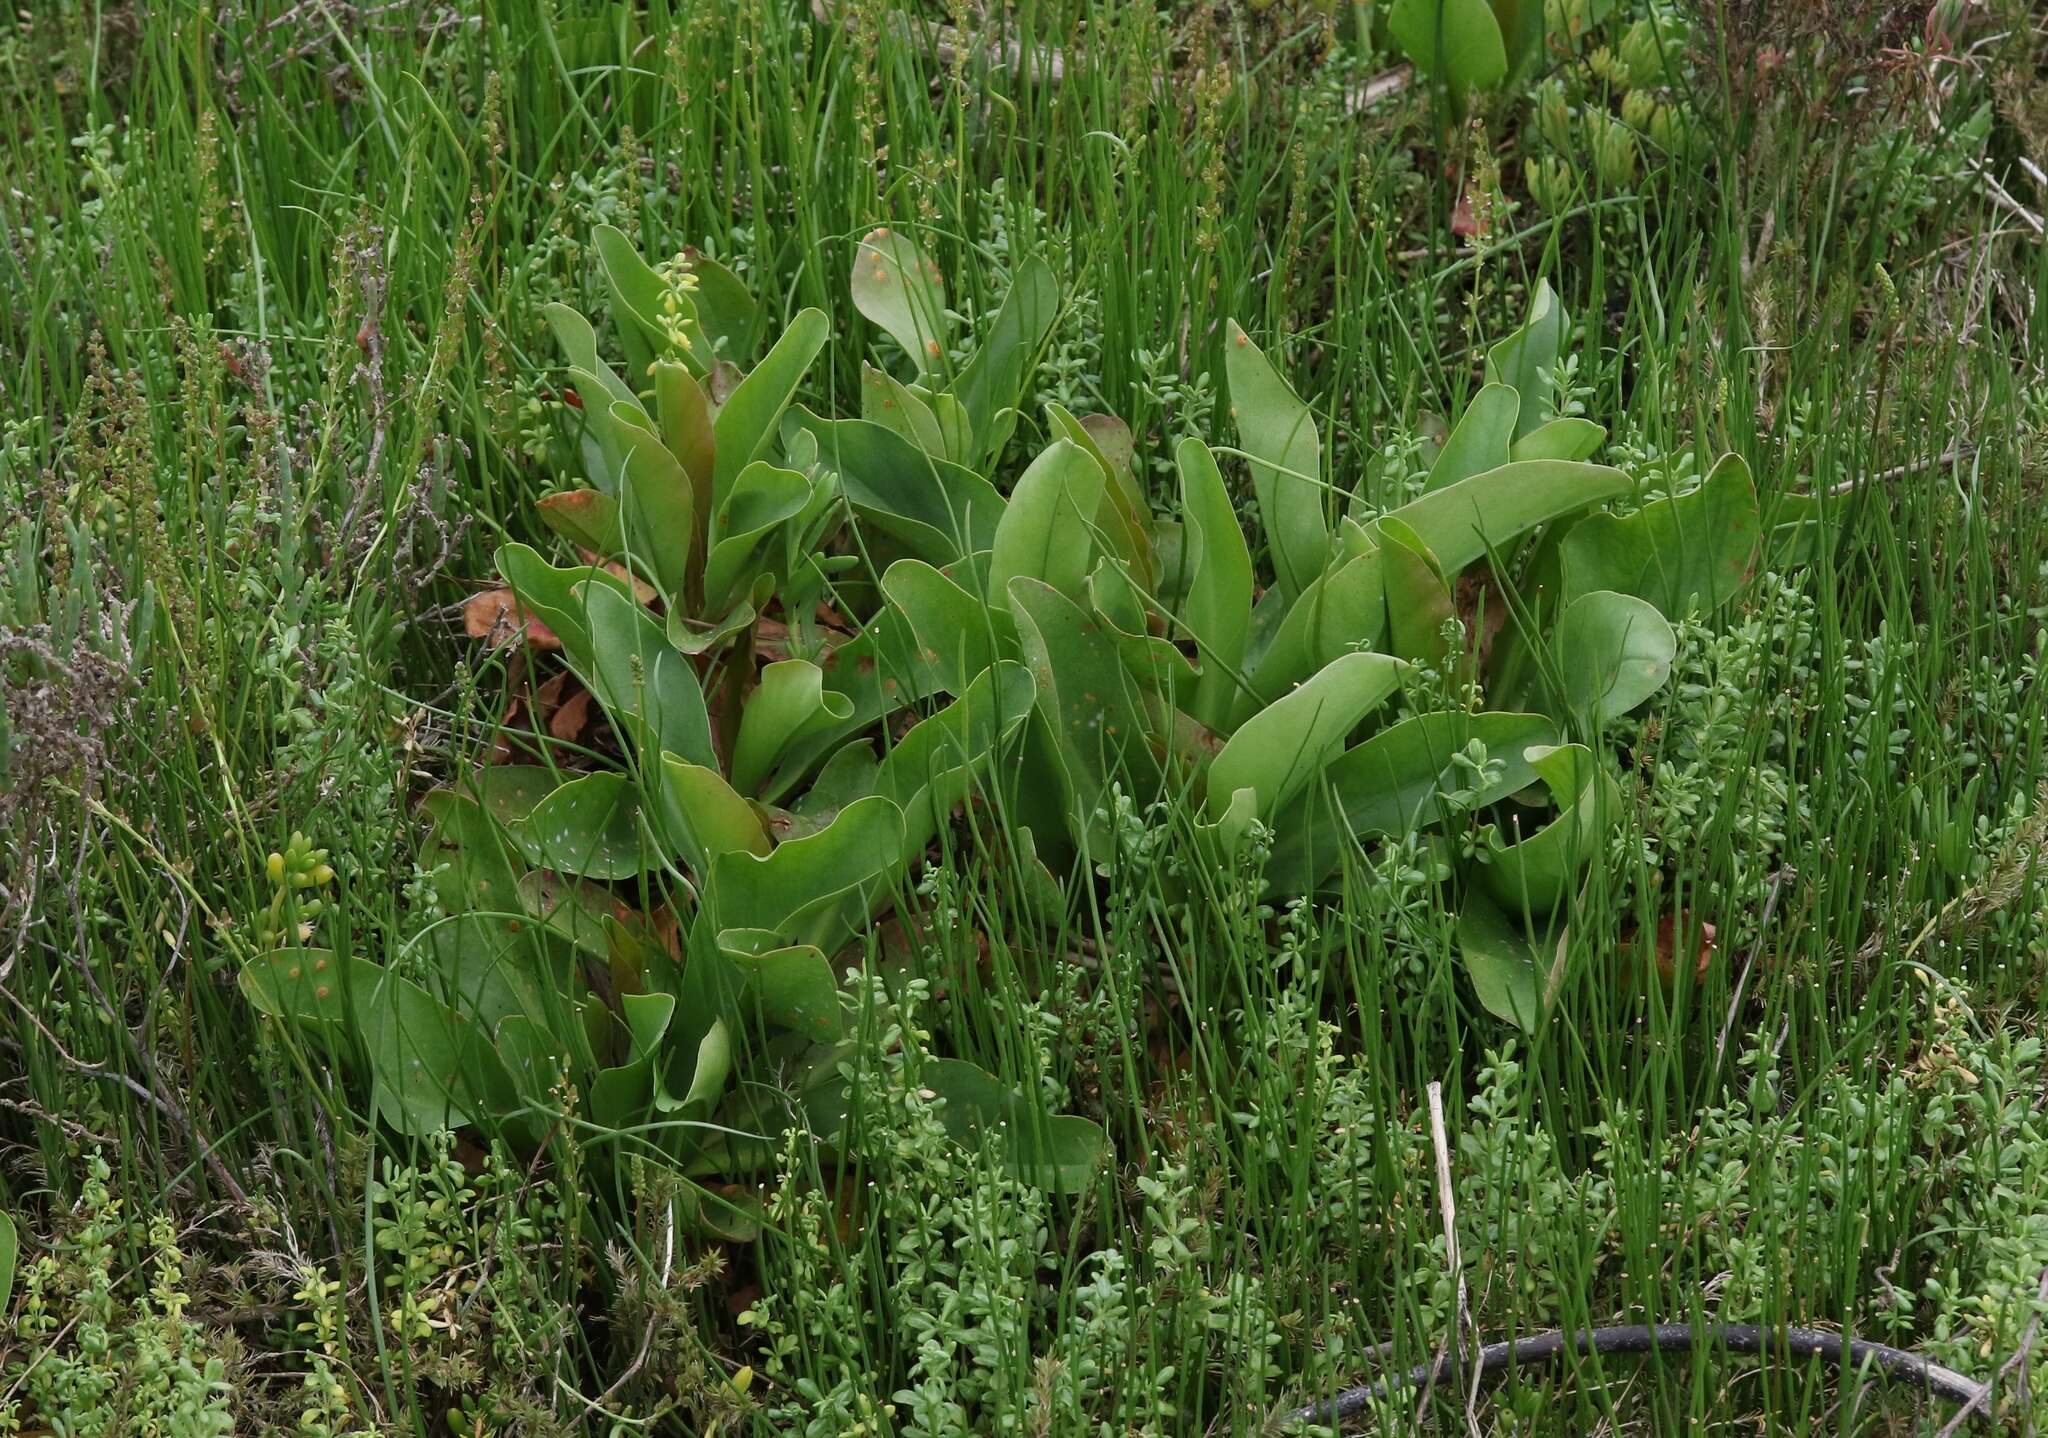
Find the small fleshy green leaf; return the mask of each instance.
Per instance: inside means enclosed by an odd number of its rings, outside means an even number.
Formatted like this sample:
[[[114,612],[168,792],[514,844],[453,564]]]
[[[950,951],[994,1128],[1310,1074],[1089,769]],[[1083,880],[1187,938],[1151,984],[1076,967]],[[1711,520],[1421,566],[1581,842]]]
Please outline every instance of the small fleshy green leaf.
[[[1219,818],[1237,791],[1248,788],[1256,794],[1255,817],[1266,819],[1297,794],[1341,752],[1345,738],[1398,687],[1403,661],[1381,654],[1355,653],[1341,656],[1245,722],[1217,753],[1208,771],[1207,809],[1212,820]]]
[[[1320,438],[1311,412],[1242,329],[1233,322],[1226,326],[1225,354],[1231,412],[1245,450],[1252,458],[1250,466],[1255,496],[1272,550],[1277,582],[1287,595],[1297,595],[1324,570],[1330,540],[1322,478]]]
[[[1080,597],[1095,552],[1094,521],[1102,499],[1105,475],[1095,459],[1075,443],[1062,439],[1048,446],[1018,479],[995,532],[987,590],[992,605],[1008,606],[1010,580],[1022,576],[1042,581],[1072,600]]]
[[[864,317],[891,335],[923,375],[943,369],[951,331],[940,270],[905,233],[883,226],[872,231],[859,242],[852,271],[851,294],[855,307]]]
[[[1604,589],[1646,599],[1669,619],[1711,615],[1748,585],[1763,537],[1756,493],[1747,465],[1733,453],[1724,456],[1695,490],[1650,502],[1632,515],[1591,514],[1574,525],[1561,542],[1566,595],[1572,598]]]
[[[821,311],[807,308],[798,314],[759,365],[749,372],[719,408],[715,420],[714,505],[723,506],[730,485],[747,466],[760,459],[774,440],[783,414],[809,367],[829,335],[829,322]]]
[[[1676,649],[1676,636],[1660,612],[1645,600],[1607,590],[1582,595],[1563,608],[1554,641],[1567,706],[1593,734],[1647,699],[1666,684]]]

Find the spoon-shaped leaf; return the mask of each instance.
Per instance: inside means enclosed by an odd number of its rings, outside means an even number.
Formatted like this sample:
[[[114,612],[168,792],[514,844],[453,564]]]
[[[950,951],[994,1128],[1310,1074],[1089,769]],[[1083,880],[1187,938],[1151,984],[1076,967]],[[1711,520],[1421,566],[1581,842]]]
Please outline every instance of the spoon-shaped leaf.
[[[1227,326],[1225,352],[1231,412],[1245,450],[1252,458],[1250,466],[1255,496],[1271,544],[1277,581],[1286,594],[1295,596],[1322,572],[1329,548],[1329,528],[1324,505],[1320,440],[1312,414],[1249,337],[1233,322]]]
[[[873,230],[859,242],[851,275],[851,295],[857,311],[889,334],[925,375],[942,369],[951,331],[941,271],[905,233],[884,227]]]

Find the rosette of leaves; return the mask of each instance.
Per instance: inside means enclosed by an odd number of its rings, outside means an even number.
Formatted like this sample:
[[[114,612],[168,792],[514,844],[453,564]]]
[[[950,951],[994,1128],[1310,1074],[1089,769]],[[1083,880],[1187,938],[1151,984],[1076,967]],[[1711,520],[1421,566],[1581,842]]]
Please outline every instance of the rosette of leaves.
[[[1543,1006],[1532,949],[1495,942],[1495,932],[1532,933],[1567,904],[1621,813],[1616,761],[1600,736],[1666,682],[1676,643],[1669,619],[1722,606],[1748,578],[1760,537],[1754,488],[1739,458],[1725,458],[1696,490],[1617,511],[1638,496],[1622,471],[1590,462],[1605,433],[1588,420],[1554,414],[1552,376],[1568,326],[1546,286],[1520,329],[1490,350],[1485,380],[1441,446],[1418,496],[1382,513],[1343,499],[1326,479],[1316,419],[1246,334],[1231,325],[1225,340],[1228,389],[1272,578],[1264,588],[1216,453],[1195,437],[1178,444],[1176,512],[1131,528],[1129,442],[1119,426],[1049,412],[1056,439],[1020,478],[993,530],[986,563],[897,561],[881,587],[954,693],[989,666],[1023,662],[1035,680],[1037,715],[1016,772],[1011,812],[1032,829],[1036,854],[1088,861],[1111,853],[1112,787],[1136,804],[1192,795],[1198,832],[1218,863],[1239,863],[1255,826],[1267,835],[1267,890],[1278,897],[1316,892],[1360,844],[1451,824],[1490,821],[1505,838],[1468,860],[1459,885],[1470,911],[1465,955],[1480,999],[1499,1015],[1532,1024]],[[1411,692],[1472,695],[1450,707],[1416,707]]]
[[[531,633],[544,632],[607,718],[610,742],[599,765],[498,764],[429,800],[445,918],[402,967],[291,948],[255,961],[243,984],[259,1006],[356,1045],[374,1080],[378,1110],[404,1130],[490,1122],[538,1143],[572,1094],[581,1120],[626,1134],[708,1185],[771,1165],[788,1128],[806,1124],[830,1143],[842,1110],[848,1020],[832,963],[887,906],[948,815],[1019,735],[1035,706],[1031,675],[1019,660],[985,664],[931,713],[912,707],[942,692],[891,614],[849,636],[817,618],[829,590],[859,562],[848,516],[866,515],[952,556],[981,519],[933,530],[922,517],[946,511],[949,479],[997,511],[1002,500],[977,472],[892,474],[877,488],[840,456],[901,439],[878,422],[824,422],[791,402],[827,335],[823,315],[806,310],[756,359],[759,310],[731,276],[701,260],[656,271],[608,229],[597,244],[628,366],[623,376],[601,358],[594,327],[564,306],[548,311],[581,403],[587,484],[542,501],[543,516],[579,553],[563,565],[520,543],[503,546],[497,562]],[[1083,1185],[1099,1165],[1104,1136],[1083,1118],[1046,1115],[973,1065],[942,1059],[931,1074],[951,1124],[990,1135],[1022,1175],[1055,1188]],[[974,400],[968,433],[992,436],[1016,401],[1006,378]],[[744,1233],[752,1220],[698,1191],[697,1222]]]

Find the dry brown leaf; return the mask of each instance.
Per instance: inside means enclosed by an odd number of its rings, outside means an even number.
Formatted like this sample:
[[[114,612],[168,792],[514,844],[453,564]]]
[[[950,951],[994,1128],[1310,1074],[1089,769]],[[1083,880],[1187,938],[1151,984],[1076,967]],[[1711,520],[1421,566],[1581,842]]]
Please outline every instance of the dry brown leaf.
[[[559,638],[543,623],[523,610],[510,589],[501,587],[474,594],[463,606],[465,631],[470,637],[486,641],[494,647],[506,646],[523,631],[527,642],[540,649],[560,650]]]

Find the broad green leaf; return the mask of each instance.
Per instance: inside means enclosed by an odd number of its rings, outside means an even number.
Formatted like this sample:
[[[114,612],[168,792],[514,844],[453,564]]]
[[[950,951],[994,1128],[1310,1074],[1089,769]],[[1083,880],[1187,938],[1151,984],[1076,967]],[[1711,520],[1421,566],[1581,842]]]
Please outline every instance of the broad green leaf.
[[[678,291],[646,262],[625,235],[613,225],[601,224],[593,229],[593,247],[613,298],[613,312],[633,383],[637,385],[649,376],[654,360],[671,352],[670,323],[686,335],[696,328],[695,306],[688,295]],[[693,338],[690,349],[700,348],[701,333]],[[699,355],[700,362],[708,362],[708,356]]]
[[[1114,640],[1127,669],[1147,693],[1168,704],[1179,705],[1189,701],[1200,673],[1196,665],[1175,643],[1151,631],[1155,607],[1150,598],[1136,587],[1120,560],[1105,555],[1086,582],[1084,608],[1092,608]]]
[[[1001,657],[1015,654],[1015,628],[1006,611],[998,615],[982,599],[963,588],[949,576],[921,560],[905,559],[891,565],[881,579],[884,596],[908,621],[925,662],[933,668],[946,692],[957,694]]]
[[[353,967],[359,961],[339,959],[330,949],[289,947],[253,957],[244,964],[237,981],[244,995],[260,1013],[312,1027],[331,1039],[352,1031],[351,983],[377,980],[384,972],[376,966]]]
[[[715,860],[712,903],[718,927],[770,930],[786,944],[808,943],[833,953],[852,932],[851,925],[865,920],[874,897],[904,868],[903,816],[893,801],[872,795],[846,806],[825,830],[783,843],[765,857],[730,850]]]
[[[758,344],[764,316],[761,306],[735,274],[713,258],[694,251],[685,251],[687,267],[698,283],[690,296],[708,353],[704,357],[707,365],[723,360],[742,365],[749,363]]]
[[[741,632],[752,629],[759,617],[753,602],[742,599],[717,619],[708,621],[692,618],[680,608],[670,608],[665,627],[667,641],[678,653],[693,658],[716,651]]]
[[[642,841],[637,789],[625,775],[599,771],[566,782],[542,799],[523,820],[509,827],[514,838],[530,862],[572,876],[602,880],[632,879],[658,861]]]
[[[1238,790],[1251,790],[1255,796],[1252,817],[1268,819],[1341,753],[1345,738],[1398,687],[1402,661],[1380,654],[1354,653],[1341,656],[1245,722],[1221,749],[1209,767],[1206,808],[1211,820],[1220,819]]]
[[[6,1211],[0,1209],[0,1321],[4,1321],[8,1312],[18,1252],[18,1236],[15,1221]]]
[[[1583,418],[1565,417],[1552,419],[1521,437],[1511,445],[1508,458],[1513,461],[1547,460],[1568,461],[1585,461],[1594,454],[1606,437],[1606,428]]]
[[[922,374],[942,370],[951,331],[940,270],[905,233],[884,227],[873,230],[858,243],[851,279],[851,293],[856,309],[868,320],[889,333]]]
[[[1058,285],[1049,264],[1034,255],[1018,266],[985,341],[962,369],[949,389],[962,405],[972,425],[980,461],[998,456],[1012,433],[1025,383],[1056,317],[1059,305]]]
[[[1549,792],[1556,812],[1525,835],[1517,813],[1511,810],[1503,826],[1510,841],[1478,870],[1483,884],[1508,913],[1544,916],[1557,908],[1575,888],[1587,865],[1601,853],[1605,836],[1622,819],[1622,796],[1618,785],[1589,748],[1574,744],[1530,750],[1526,756]]]
[[[598,383],[597,391],[587,395],[579,394],[586,411],[593,409],[606,410],[612,401],[638,402],[634,389],[620,378],[601,358],[594,329],[583,315],[567,305],[551,302],[543,311],[573,369],[580,370],[594,377]]]
[[[1514,79],[1525,74],[1528,67],[1542,52],[1546,20],[1544,0],[1490,0],[1505,43],[1510,77]]]
[[[1612,720],[1637,706],[1667,683],[1677,642],[1671,627],[1655,607],[1643,599],[1607,591],[1598,591],[1580,596],[1564,607],[1553,643],[1565,690],[1564,701],[1591,733],[1598,733]]]
[[[710,544],[703,577],[705,612],[718,614],[742,599],[763,564],[773,564],[773,556],[761,559],[762,548],[772,546],[775,531],[803,514],[814,494],[812,479],[800,472],[756,460],[734,477],[724,493],[710,530]]]
[[[1436,558],[1446,576],[1453,578],[1490,551],[1503,548],[1539,525],[1630,491],[1631,483],[1621,471],[1606,466],[1558,461],[1522,461],[1508,463],[1426,494],[1390,512],[1413,531]]]
[[[852,704],[844,695],[825,690],[823,670],[807,660],[785,660],[763,667],[757,686],[746,701],[733,751],[731,769],[733,787],[743,794],[756,792],[766,780],[786,747],[810,731],[846,722],[852,715]]]
[[[1204,666],[1190,708],[1191,715],[1212,729],[1222,724],[1239,690],[1238,672],[1244,660],[1252,604],[1253,572],[1250,555],[1219,468],[1207,445],[1192,435],[1182,440],[1175,451],[1185,526],[1186,596],[1178,617],[1196,644]]]
[[[829,335],[829,323],[822,311],[807,309],[800,312],[764,358],[740,383],[718,410],[715,421],[714,503],[722,506],[730,485],[745,468],[763,455],[775,438],[781,418],[807,370]]]
[[[717,934],[719,945],[741,976],[740,1008],[768,1024],[797,1031],[818,1042],[838,1038],[843,1028],[844,1013],[831,963],[818,948],[807,945],[783,945],[772,932],[748,929],[726,929]]]
[[[1231,412],[1245,450],[1250,456],[1253,488],[1272,551],[1278,584],[1287,595],[1297,595],[1323,571],[1329,547],[1329,527],[1325,512],[1320,440],[1312,414],[1249,337],[1233,322],[1226,326],[1225,354]]]
[[[1075,443],[1062,439],[1049,445],[1018,479],[995,532],[987,590],[992,605],[1008,606],[1010,581],[1021,576],[1042,581],[1071,599],[1079,599],[1094,556],[1094,519],[1102,500],[1105,475],[1095,459]]]
[[[1446,82],[1461,107],[1470,91],[1488,89],[1500,83],[1508,73],[1508,56],[1501,28],[1486,0],[1395,0],[1387,21],[1390,34],[1419,69]]]
[[[1385,633],[1388,604],[1381,552],[1374,550],[1343,561],[1310,585],[1288,611],[1252,668],[1249,691],[1237,689],[1230,708],[1230,727],[1234,730],[1330,662],[1345,654],[1375,649]]]
[[[610,588],[630,598],[625,581],[597,566],[554,567],[528,545],[512,543],[501,546],[495,556],[497,567],[522,607],[549,627],[562,642],[564,658],[579,677],[589,681],[592,653],[587,597],[578,590],[587,583],[592,593],[598,588]]]
[[[593,653],[584,678],[620,732],[635,744],[642,772],[650,770],[660,752],[672,752],[700,765],[714,763],[709,718],[701,685],[691,664],[669,644],[660,621],[637,601],[609,586],[586,584],[578,587],[577,596],[584,606]]]
[[[1539,1026],[1552,1001],[1564,946],[1561,938],[1549,963],[1543,963],[1537,945],[1527,936],[1520,922],[1501,910],[1485,894],[1468,893],[1460,911],[1457,931],[1460,953],[1477,997],[1489,1012],[1533,1033]]]
[[[957,462],[966,451],[964,446],[956,448],[956,444],[971,437],[963,435],[949,435],[937,412],[925,396],[880,370],[863,363],[861,385],[861,418],[881,425],[902,435],[924,452]]]
[[[517,912],[522,906],[517,895],[517,880],[525,864],[506,827],[510,820],[499,820],[484,807],[497,776],[509,771],[523,771],[528,777],[514,781],[522,791],[529,787],[537,792],[517,798],[517,817],[521,818],[556,785],[553,776],[538,768],[525,766],[487,766],[463,781],[462,787],[439,789],[424,796],[420,806],[431,822],[420,861],[424,868],[435,873],[434,894],[449,913],[477,910]]]
[[[1496,344],[1489,352],[1485,367],[1486,382],[1510,385],[1521,397],[1515,432],[1517,442],[1551,420],[1555,412],[1555,397],[1552,376],[1568,331],[1564,313],[1546,279],[1538,282],[1528,318],[1514,334]]]
[[[1130,567],[1143,587],[1152,588],[1155,572],[1149,528],[1149,509],[1132,473],[1134,447],[1127,426],[1113,416],[1091,415],[1077,418],[1058,403],[1048,402],[1046,407],[1053,432],[1084,449],[1100,468],[1104,481],[1100,505],[1093,519],[1097,535],[1121,561]]]
[[[918,557],[941,566],[989,549],[1006,503],[988,480],[971,470],[927,454],[896,432],[865,420],[824,420],[799,407],[795,412],[796,423],[817,437],[821,461],[838,475],[849,505],[876,529],[897,539]]]
[[[957,1059],[932,1059],[922,1072],[927,1085],[945,1101],[940,1120],[950,1135],[968,1146],[986,1142],[1016,1176],[1036,1187],[1063,1194],[1083,1193],[1102,1170],[1109,1153],[1108,1138],[1099,1126],[1079,1116],[1046,1114],[1045,1108],[971,1063]]]
[[[1491,804],[1536,782],[1536,771],[1524,756],[1531,747],[1561,743],[1557,723],[1548,716],[1497,711],[1442,711],[1413,716],[1388,726],[1342,754],[1323,771],[1326,783],[1312,785],[1273,822],[1276,839],[1267,870],[1269,891],[1284,894],[1308,892],[1336,867],[1347,845],[1384,836],[1406,834]],[[1470,771],[1452,760],[1476,739],[1501,766],[1495,782],[1474,788]]]
[[[1036,686],[1037,705],[1052,738],[1065,781],[1070,826],[1077,835],[1095,829],[1095,814],[1114,779],[1122,781],[1124,792],[1143,804],[1157,791],[1161,770],[1148,741],[1143,699],[1123,663],[1113,636],[1099,617],[1083,609],[1042,581],[1019,577],[1011,586],[1012,607],[1017,617],[1020,645]]]
[[[518,1102],[518,1090],[481,1023],[449,1008],[416,983],[392,975],[361,959],[349,963],[374,972],[353,980],[354,1020],[364,1041],[378,1089],[378,1103],[399,1127],[416,1136],[488,1119],[507,1123]]]
[[[626,551],[627,541],[620,504],[614,496],[592,489],[565,490],[543,497],[536,506],[550,528],[573,544],[607,559],[617,558]]]
[[[1475,395],[1442,447],[1430,469],[1424,492],[1431,492],[1508,463],[1520,400],[1515,390],[1503,384],[1487,384]]]
[[[1397,656],[1416,662],[1432,662],[1446,653],[1444,626],[1457,612],[1447,573],[1423,540],[1396,515],[1385,515],[1373,523],[1378,538],[1382,582],[1386,602],[1389,646]]]
[[[1745,462],[1732,453],[1721,459],[1698,487],[1684,494],[1653,501],[1630,516],[1596,513],[1575,523],[1561,543],[1567,594],[1570,598],[1605,589],[1646,599],[1669,619],[1710,615],[1740,592],[1751,577],[1762,535],[1755,489]]]
[[[713,418],[708,395],[685,366],[667,361],[658,361],[654,367],[655,422],[664,445],[689,477],[693,497],[692,512],[700,521],[712,513],[716,445]],[[697,548],[702,548],[702,534],[695,537]]]
[[[664,993],[620,996],[619,1004],[629,1046],[622,1064],[601,1070],[589,1083],[588,1104],[591,1118],[612,1129],[628,1127],[644,1120],[654,1100],[657,1082],[655,1067],[677,1006],[674,996]]]
[[[613,406],[613,415],[621,448],[621,506],[630,523],[629,548],[668,600],[682,595],[698,540],[694,486],[687,473],[648,423],[647,415],[637,407]]]
[[[874,778],[873,792],[893,801],[902,812],[906,853],[919,854],[953,805],[965,799],[980,774],[1013,737],[1031,713],[1035,695],[1030,675],[1023,665],[1006,660],[981,673],[952,704],[915,725],[889,749]]]
[[[770,837],[756,809],[713,768],[697,765],[669,752],[661,757],[660,770],[659,811],[666,836],[684,855],[699,883],[707,879],[717,858],[730,850],[765,857],[771,849]]]
[[[363,1042],[379,1092],[379,1104],[398,1127],[421,1135],[507,1113],[517,1103],[516,1090],[483,1025],[449,1008],[426,990],[366,959],[340,959],[327,950],[284,950],[252,960],[241,972],[242,991],[260,1011],[305,1027],[329,1044],[351,1031]]]

